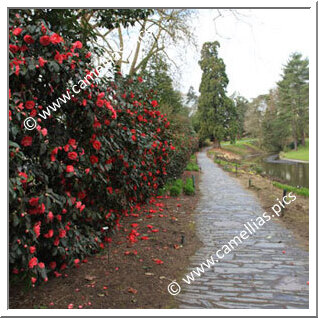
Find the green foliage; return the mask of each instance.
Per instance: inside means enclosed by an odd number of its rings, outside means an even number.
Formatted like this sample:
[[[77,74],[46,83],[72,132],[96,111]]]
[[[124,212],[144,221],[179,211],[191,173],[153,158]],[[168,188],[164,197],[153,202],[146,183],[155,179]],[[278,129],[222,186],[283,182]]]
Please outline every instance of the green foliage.
[[[111,30],[120,26],[126,28],[129,26],[133,26],[138,21],[143,20],[154,13],[154,9],[102,9],[104,10],[96,9],[42,9],[33,10],[27,9],[17,9],[13,10],[10,10],[10,14],[19,14],[22,19],[31,19],[34,21],[45,21],[47,27],[61,36],[66,40],[73,42],[77,40],[81,41],[86,49],[94,49],[95,53],[101,55],[105,50],[92,47],[93,41],[97,41],[98,33],[98,28],[104,28]],[[94,24],[88,22],[88,16],[94,17]]]
[[[233,97],[233,100],[235,104],[237,115],[237,136],[238,138],[242,138],[242,137],[245,132],[244,121],[245,123],[245,115],[247,110],[248,100],[243,97],[243,96],[238,95]]]
[[[302,58],[302,55],[298,53],[293,53],[283,69],[282,79],[277,83],[278,87],[271,90],[268,94],[259,96],[250,102],[246,113],[245,127],[250,136],[258,138],[263,147],[271,151],[279,151],[284,149],[292,142],[296,151],[300,142],[305,146],[305,137],[308,136],[309,116],[309,63],[307,58]]]
[[[150,60],[146,68],[142,72],[141,74],[145,80],[151,81],[152,88],[156,93],[160,105],[160,109],[165,113],[169,112],[173,114],[180,113],[184,107],[182,101],[181,93],[175,90],[173,86],[173,82],[171,77],[169,74],[170,69],[166,59],[162,54],[155,54]]]
[[[196,156],[194,155],[193,154],[190,158],[190,160],[188,164],[187,165],[185,170],[188,171],[199,171],[199,167],[196,162]]]
[[[194,187],[192,178],[187,178],[185,183],[183,187],[183,191],[185,195],[194,195],[195,193],[195,189]]]
[[[273,184],[276,187],[281,189],[285,189],[289,192],[291,192],[307,197],[309,197],[309,189],[304,187],[299,187],[301,188],[291,186],[277,182],[274,181]]]
[[[226,88],[228,84],[228,80],[225,69],[225,65],[222,59],[218,57],[218,51],[219,43],[215,41],[214,43],[208,42],[204,43],[201,52],[201,59],[199,63],[203,73],[199,90],[201,94],[199,98],[198,107],[198,115],[200,128],[199,133],[199,138],[202,141],[209,137],[214,139],[217,144],[228,136],[231,140],[235,139],[237,132],[237,113],[234,103],[230,98],[226,96]]]
[[[309,63],[308,59],[302,59],[302,55],[298,53],[293,53],[288,61],[286,66],[284,67],[282,79],[278,84],[279,104],[279,116],[281,124],[285,126],[290,132],[290,134],[294,142],[294,147],[297,151],[298,140],[303,139],[303,143],[306,134],[308,134],[309,118]]]
[[[256,165],[251,168],[258,174],[260,174],[264,171],[262,167],[260,166],[258,166]]]
[[[169,190],[170,195],[175,197],[180,195],[182,192],[182,190],[185,195],[191,195],[195,194],[195,189],[194,187],[192,178],[187,178],[185,183],[183,183],[182,179],[175,179],[177,180],[167,182],[165,186],[161,188],[159,192],[160,194],[158,195],[163,195],[167,193]]]
[[[179,196],[181,194],[182,190],[183,189],[175,185],[173,185],[170,189],[170,195],[174,197]]]
[[[175,181],[173,185],[181,189],[182,189],[183,185],[183,183],[182,179],[179,179],[175,180]]]
[[[199,166],[195,163],[189,162],[188,165],[187,165],[185,170],[188,171],[199,171]]]

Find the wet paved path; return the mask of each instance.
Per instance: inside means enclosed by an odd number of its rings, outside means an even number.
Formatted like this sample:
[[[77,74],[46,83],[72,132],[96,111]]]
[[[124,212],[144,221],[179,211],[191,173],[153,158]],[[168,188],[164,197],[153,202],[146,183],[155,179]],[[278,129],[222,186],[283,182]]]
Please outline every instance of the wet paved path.
[[[297,246],[297,243],[289,231],[273,220],[269,220],[252,236],[247,239],[221,260],[199,277],[198,276],[190,286],[181,280],[182,292],[177,296],[180,303],[180,308],[308,308],[308,253]],[[233,178],[228,175],[207,157],[205,151],[198,154],[198,162],[202,169],[200,188],[202,197],[197,208],[196,219],[198,235],[203,245],[190,260],[189,272],[215,253],[219,248],[241,232],[248,221],[254,220],[264,212],[254,196],[246,190]]]

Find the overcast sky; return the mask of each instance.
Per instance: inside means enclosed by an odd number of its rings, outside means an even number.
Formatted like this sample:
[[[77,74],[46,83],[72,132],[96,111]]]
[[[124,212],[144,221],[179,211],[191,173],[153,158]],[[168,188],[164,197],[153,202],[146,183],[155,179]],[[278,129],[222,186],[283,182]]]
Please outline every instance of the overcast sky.
[[[280,78],[282,68],[291,53],[297,51],[308,57],[311,43],[306,35],[310,27],[309,10],[296,9],[292,10],[254,9],[236,10],[242,15],[238,21],[233,16],[226,13],[226,17],[216,19],[217,33],[214,24],[215,11],[201,9],[193,23],[198,40],[199,49],[196,53],[194,49],[188,51],[180,69],[182,76],[177,82],[181,83],[179,89],[185,94],[191,85],[198,91],[201,79],[201,72],[198,62],[202,45],[205,41],[219,41],[221,45],[218,55],[223,58],[226,65],[226,71],[229,78],[228,92],[229,96],[235,91],[249,99],[268,92]]]

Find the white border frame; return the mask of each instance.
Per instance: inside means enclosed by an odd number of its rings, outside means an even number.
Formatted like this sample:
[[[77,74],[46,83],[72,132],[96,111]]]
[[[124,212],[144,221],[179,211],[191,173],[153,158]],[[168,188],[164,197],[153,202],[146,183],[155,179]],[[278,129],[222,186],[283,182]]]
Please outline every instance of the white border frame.
[[[279,7],[311,7],[311,27],[307,35],[312,44],[311,52],[309,56],[310,68],[310,194],[310,253],[309,274],[310,280],[309,309],[301,309],[297,310],[291,309],[225,309],[141,309],[137,310],[125,309],[76,309],[72,310],[64,309],[7,309],[8,295],[7,284],[1,283],[1,293],[0,314],[7,316],[88,316],[155,316],[244,316],[316,316],[316,203],[315,199],[316,187],[316,66],[316,2],[312,0],[238,0],[216,0],[209,2],[203,0],[189,1],[186,5],[184,1],[180,2],[168,0],[163,0],[156,2],[150,2],[145,0],[127,1],[120,0],[112,3],[118,7],[129,7],[133,4],[135,8],[141,7],[145,8],[154,7],[193,7],[197,8],[218,7],[252,7],[256,8]],[[72,0],[67,2],[60,0],[56,0],[52,3],[46,3],[36,0],[26,2],[21,0],[11,1],[6,0],[1,6],[2,39],[7,39],[7,8],[20,7],[59,7],[78,7],[80,2]],[[8,208],[7,182],[6,178],[2,178],[1,185],[1,202],[7,202],[1,214],[1,255],[7,256],[0,262],[2,277],[7,277],[7,270],[8,258],[7,253],[8,221],[6,212]],[[8,84],[1,86],[3,105],[0,109],[1,113],[1,136],[8,136],[8,108],[3,106],[7,104],[8,92]],[[1,137],[0,148],[3,153],[1,159],[2,167],[8,167],[8,157],[7,153],[8,141]],[[80,4],[103,8],[108,3],[103,0],[93,0],[87,3]],[[7,48],[1,50],[2,59],[6,64],[2,63],[2,74],[7,74]]]

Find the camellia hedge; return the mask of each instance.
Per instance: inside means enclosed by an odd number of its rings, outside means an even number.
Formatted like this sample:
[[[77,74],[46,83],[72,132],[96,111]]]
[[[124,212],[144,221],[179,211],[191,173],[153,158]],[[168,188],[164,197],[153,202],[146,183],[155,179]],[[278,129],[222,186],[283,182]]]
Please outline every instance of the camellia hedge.
[[[17,15],[10,18],[9,41],[10,72],[9,111],[9,153],[10,243],[9,255],[11,274],[30,279],[33,284],[42,279],[46,281],[50,272],[59,277],[62,270],[69,266],[78,265],[86,256],[102,249],[110,240],[111,231],[119,227],[121,217],[134,211],[135,206],[153,196],[168,178],[181,172],[192,150],[194,139],[178,137],[176,149],[172,142],[173,137],[169,122],[165,116],[159,112],[155,94],[140,77],[126,78],[117,73],[112,81],[89,82],[80,92],[45,120],[37,116],[65,92],[70,84],[78,82],[94,70],[90,53],[83,50],[81,41],[69,42],[49,29],[44,21],[30,21]],[[23,122],[26,117],[34,117],[38,123],[36,129],[29,131],[24,128]]]

